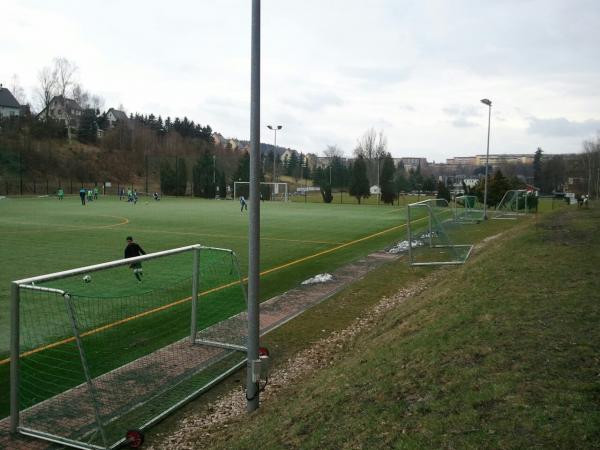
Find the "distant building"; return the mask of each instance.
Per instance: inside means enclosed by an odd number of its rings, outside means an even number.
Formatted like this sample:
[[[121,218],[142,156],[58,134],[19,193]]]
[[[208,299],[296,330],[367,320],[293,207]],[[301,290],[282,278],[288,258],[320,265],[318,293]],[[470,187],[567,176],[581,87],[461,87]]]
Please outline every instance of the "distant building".
[[[0,84],[0,117],[4,117],[19,116],[21,112],[21,107],[20,105],[11,92]]]
[[[290,149],[286,149],[281,155],[280,157],[282,162],[289,161],[294,153],[295,153],[295,151]]]
[[[404,166],[405,170],[408,171],[412,169],[415,170],[419,167],[422,169],[426,168],[429,164],[426,158],[422,157],[403,157],[399,158],[394,158],[394,162],[397,166],[401,161]]]
[[[489,154],[489,164],[491,165],[514,164],[518,163],[525,164],[532,164],[534,159],[534,154]],[[485,166],[486,155],[476,155],[477,165],[481,166]]]
[[[528,164],[533,164],[534,154],[490,154],[488,160],[490,165],[517,164],[515,163]],[[450,166],[485,166],[486,159],[486,155],[477,155],[473,156],[468,156],[448,158],[445,163]]]
[[[115,128],[117,121],[119,121],[125,124],[129,121],[127,114],[123,111],[112,108],[111,107],[108,111],[106,116],[109,128]]]
[[[61,122],[65,125],[69,134],[76,134],[79,128],[81,116],[84,110],[79,106],[75,100],[67,98],[63,96],[54,96],[48,106],[41,111],[36,117],[38,120],[44,120],[48,117]]]
[[[449,158],[445,161],[447,165],[460,166],[474,166],[478,165],[477,162],[477,157],[473,156],[469,156],[465,157],[457,157]]]

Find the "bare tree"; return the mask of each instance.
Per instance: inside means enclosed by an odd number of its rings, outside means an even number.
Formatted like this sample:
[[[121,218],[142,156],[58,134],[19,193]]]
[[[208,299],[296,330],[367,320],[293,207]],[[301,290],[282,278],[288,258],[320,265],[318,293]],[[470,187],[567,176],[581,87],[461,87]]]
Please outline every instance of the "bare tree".
[[[105,101],[103,97],[99,95],[92,95],[91,98],[91,105],[94,109],[99,110],[103,110]]]
[[[358,140],[356,149],[354,151],[356,157],[361,156],[365,159],[368,177],[371,183],[379,183],[380,162],[385,156],[387,152],[387,139],[382,131],[376,133],[375,129],[371,128],[364,133],[362,137]]]
[[[38,82],[39,84],[36,90],[37,93],[40,110],[45,110],[46,119],[49,113],[48,108],[50,102],[57,92],[56,88],[57,84],[56,72],[47,65],[38,72]]]
[[[90,107],[90,93],[83,89],[80,83],[75,83],[72,90],[72,95],[73,99],[80,107],[85,109]]]
[[[77,71],[77,66],[64,57],[59,57],[54,59],[54,69],[56,73],[57,85],[58,94],[64,96],[69,93],[70,87],[75,85],[75,75]]]
[[[373,127],[364,133],[362,137],[357,140],[357,146],[354,151],[355,157],[361,156],[366,159],[369,160],[373,159],[376,150],[377,140],[377,136]]]
[[[375,147],[374,158],[379,160],[385,157],[387,152],[387,139],[384,134],[381,130],[378,135],[378,137],[377,142]]]
[[[343,152],[340,148],[335,145],[328,145],[326,149],[325,149],[323,153],[327,158],[331,159],[335,157],[343,157]]]
[[[13,73],[10,83],[10,89],[13,95],[19,103],[19,104],[23,105],[28,103],[27,98],[25,92],[23,88],[20,84],[18,75]]]
[[[583,142],[583,154],[582,156],[584,165],[587,170],[587,195],[590,196],[592,189],[592,182],[593,172],[595,168],[597,172],[600,165],[600,135],[595,142],[590,140]],[[598,193],[595,195],[598,196]]]

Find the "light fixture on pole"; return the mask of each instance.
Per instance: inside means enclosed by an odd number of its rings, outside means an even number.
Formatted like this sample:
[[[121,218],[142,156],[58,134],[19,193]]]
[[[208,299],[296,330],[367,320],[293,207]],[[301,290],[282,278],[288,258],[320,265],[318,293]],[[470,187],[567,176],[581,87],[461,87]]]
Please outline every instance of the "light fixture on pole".
[[[479,101],[489,107],[488,112],[488,127],[487,140],[486,161],[485,172],[484,195],[484,220],[488,220],[487,211],[487,204],[488,182],[489,155],[490,130],[491,114],[491,108],[492,104],[491,100],[486,98]]]
[[[267,128],[274,131],[274,144],[273,155],[274,153],[273,160],[273,177],[272,182],[276,182],[276,159],[277,135],[277,131],[282,129],[282,125],[267,125]]]

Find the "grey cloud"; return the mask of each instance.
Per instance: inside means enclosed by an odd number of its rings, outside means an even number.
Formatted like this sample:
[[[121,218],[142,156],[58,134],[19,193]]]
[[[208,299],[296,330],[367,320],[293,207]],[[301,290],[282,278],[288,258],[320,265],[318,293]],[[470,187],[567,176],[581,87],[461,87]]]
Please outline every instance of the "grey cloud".
[[[460,117],[450,122],[452,125],[456,127],[462,128],[467,127],[472,127],[478,125],[475,123],[470,121],[463,117]]]
[[[389,85],[405,81],[409,79],[411,73],[410,69],[401,67],[383,67],[350,67],[342,68],[341,70],[343,74],[367,83],[373,85]]]
[[[534,117],[529,119],[530,121],[527,131],[530,134],[535,134],[549,136],[580,136],[593,134],[600,131],[600,120],[590,119],[579,122],[575,121],[571,121],[563,117],[548,119],[539,119]]]
[[[463,106],[453,105],[443,108],[443,112],[453,118],[450,122],[454,127],[460,128],[477,126],[477,123],[470,120],[471,118],[481,116],[481,110],[470,105],[468,106]]]
[[[337,95],[326,92],[321,93],[309,93],[300,98],[287,99],[286,102],[290,105],[299,109],[315,112],[329,106],[340,106],[344,103]]]

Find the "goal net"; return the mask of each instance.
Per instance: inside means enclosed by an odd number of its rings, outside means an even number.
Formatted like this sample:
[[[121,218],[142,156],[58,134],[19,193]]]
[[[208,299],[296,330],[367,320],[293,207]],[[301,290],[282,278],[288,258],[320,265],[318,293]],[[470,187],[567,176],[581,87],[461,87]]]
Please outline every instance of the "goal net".
[[[260,182],[260,188],[261,200],[272,201],[288,201],[288,183],[280,182]],[[238,199],[240,196],[249,197],[249,182],[236,181],[234,184],[234,199]]]
[[[515,220],[519,217],[527,213],[529,209],[529,200],[528,192],[525,190],[509,190],[508,189],[495,209],[494,219],[504,219]]]
[[[470,195],[463,195],[454,197],[454,220],[463,223],[478,223],[484,220],[484,212],[483,205],[478,200],[476,196]]]
[[[12,286],[11,377],[11,427],[13,431],[77,448],[112,449],[125,443],[127,430],[143,430],[233,372],[246,363],[247,312],[246,295],[240,276],[236,256],[232,251],[195,245],[13,282]],[[128,267],[134,262],[142,263],[141,271]],[[142,277],[141,283],[134,275],[134,269]]]
[[[408,258],[409,264],[414,266],[433,265],[446,265],[463,264],[469,256],[473,245],[455,243],[465,239],[464,232],[460,233],[460,227],[455,226],[454,213],[445,199],[430,199],[407,205]]]

